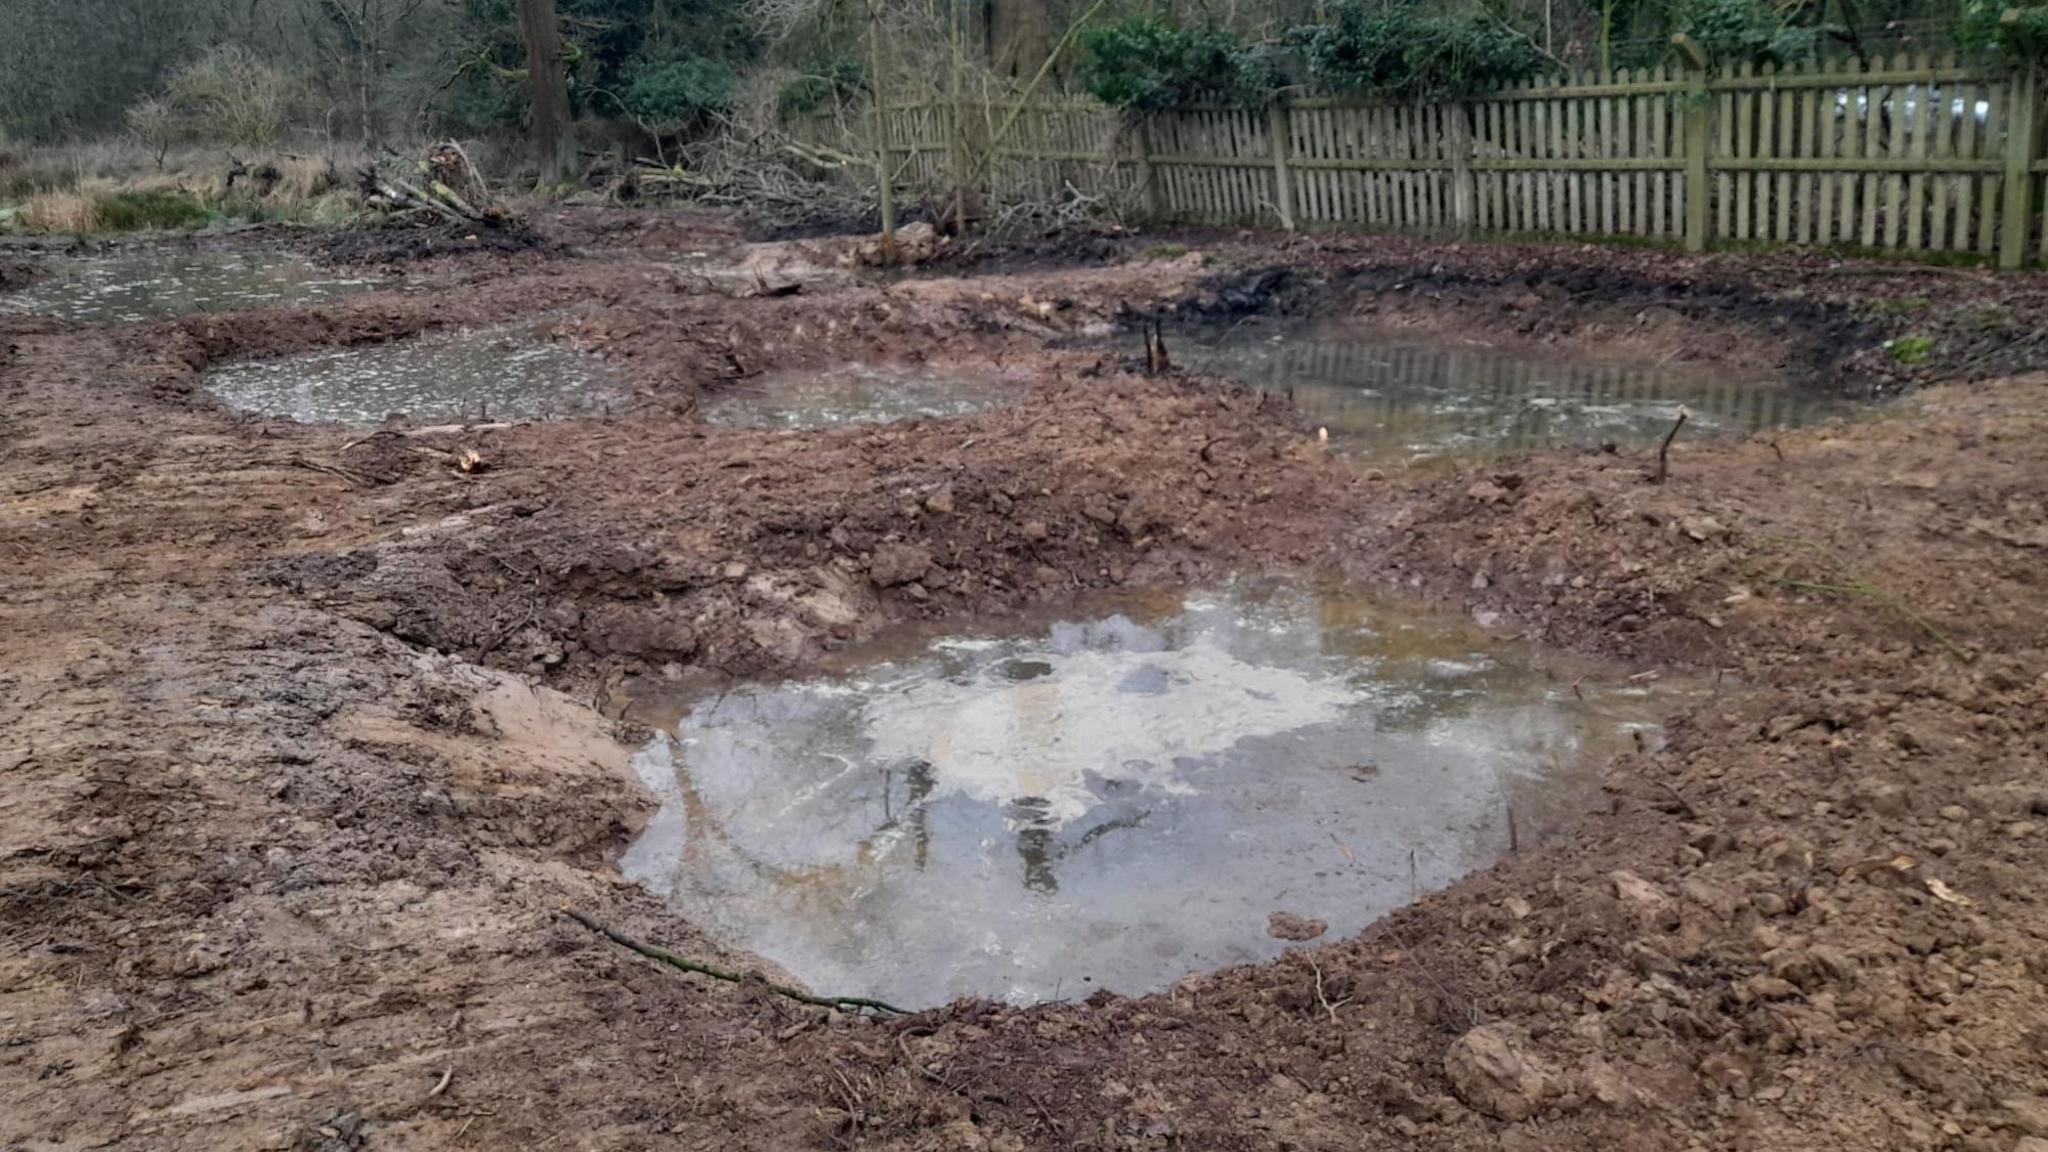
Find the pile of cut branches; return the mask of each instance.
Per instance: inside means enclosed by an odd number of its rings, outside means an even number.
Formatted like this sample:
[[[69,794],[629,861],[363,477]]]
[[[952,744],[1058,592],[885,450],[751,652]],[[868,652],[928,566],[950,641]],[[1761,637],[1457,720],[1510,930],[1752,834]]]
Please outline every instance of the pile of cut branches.
[[[641,161],[632,166],[613,190],[616,197],[627,186],[638,196],[676,199],[710,206],[738,208],[760,226],[777,229],[872,220],[878,203],[871,161],[822,145],[800,141],[778,130],[749,130],[729,121],[714,135],[685,145],[672,155],[673,163]]]
[[[423,158],[411,163],[395,156],[368,164],[359,170],[359,185],[364,204],[387,224],[416,225],[450,224],[489,228],[502,228],[519,224],[516,216],[494,198],[487,183],[460,144],[450,139],[434,145]]]

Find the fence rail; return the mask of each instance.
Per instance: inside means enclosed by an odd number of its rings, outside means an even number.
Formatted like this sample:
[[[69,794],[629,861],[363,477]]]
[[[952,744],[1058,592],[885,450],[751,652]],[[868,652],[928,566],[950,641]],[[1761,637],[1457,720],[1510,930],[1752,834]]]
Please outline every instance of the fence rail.
[[[1051,198],[1067,190],[1114,199],[1155,221],[1236,225],[1643,237],[1703,248],[1718,244],[1822,245],[1968,255],[2011,267],[2041,263],[2048,248],[2041,81],[2035,71],[2001,72],[1927,54],[1870,61],[1815,61],[1780,69],[1744,65],[1711,73],[1665,67],[1555,78],[1460,101],[1405,103],[1314,96],[1264,108],[1190,107],[1129,119],[1091,100],[1047,99],[1024,105],[1008,135],[999,132],[1015,106],[955,109],[941,101],[889,106],[885,115],[891,171],[903,187],[942,194],[968,175],[997,202]],[[864,117],[798,126],[813,141],[873,155]]]

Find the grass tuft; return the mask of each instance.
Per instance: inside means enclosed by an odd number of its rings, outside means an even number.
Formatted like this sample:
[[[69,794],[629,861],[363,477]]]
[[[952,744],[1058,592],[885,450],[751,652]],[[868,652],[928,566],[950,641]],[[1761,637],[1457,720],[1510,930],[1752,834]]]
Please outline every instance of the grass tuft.
[[[193,229],[203,226],[209,218],[209,212],[196,196],[179,189],[151,188],[130,188],[100,194],[94,199],[102,229],[120,232]]]

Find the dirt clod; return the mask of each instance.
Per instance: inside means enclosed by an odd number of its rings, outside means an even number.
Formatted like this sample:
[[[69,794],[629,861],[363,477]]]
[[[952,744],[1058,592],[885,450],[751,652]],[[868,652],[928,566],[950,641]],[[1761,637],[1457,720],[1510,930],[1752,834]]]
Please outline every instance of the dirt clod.
[[[1551,1064],[1535,1053],[1530,1037],[1516,1025],[1495,1022],[1471,1029],[1452,1044],[1444,1059],[1444,1071],[1460,1100],[1478,1111],[1501,1120],[1520,1121],[1536,1115],[1546,1098],[1559,1087],[1558,1073]]]

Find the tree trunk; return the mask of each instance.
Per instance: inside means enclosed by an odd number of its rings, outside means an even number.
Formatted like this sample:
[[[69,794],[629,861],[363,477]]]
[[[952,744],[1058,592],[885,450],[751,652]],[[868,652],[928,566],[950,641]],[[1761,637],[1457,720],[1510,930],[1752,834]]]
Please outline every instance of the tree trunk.
[[[1052,20],[1049,0],[989,0],[989,31],[991,64],[998,75],[1021,79],[1033,77],[1050,54]]]
[[[579,166],[554,0],[517,0],[522,35],[527,48],[533,142],[542,184],[562,184],[576,174]]]

